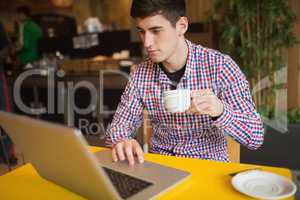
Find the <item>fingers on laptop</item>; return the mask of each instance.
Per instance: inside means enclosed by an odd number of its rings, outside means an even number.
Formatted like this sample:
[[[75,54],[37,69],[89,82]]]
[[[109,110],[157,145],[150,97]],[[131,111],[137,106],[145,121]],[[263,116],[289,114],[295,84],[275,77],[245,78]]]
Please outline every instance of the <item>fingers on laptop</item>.
[[[130,165],[134,165],[135,161],[134,157],[137,156],[138,159],[140,163],[144,163],[143,152],[139,144],[136,140],[132,139],[126,139],[116,144],[112,150],[112,157],[114,162],[116,162],[119,160],[123,161],[123,160],[127,159]]]
[[[144,154],[142,149],[141,147],[137,141],[135,141],[136,145],[133,146],[134,151],[135,155],[135,157],[136,155],[140,163],[143,163],[144,161],[144,157],[143,153]]]
[[[117,162],[118,161],[118,157],[116,152],[116,148],[114,148],[116,147],[112,148],[112,158],[114,162]]]

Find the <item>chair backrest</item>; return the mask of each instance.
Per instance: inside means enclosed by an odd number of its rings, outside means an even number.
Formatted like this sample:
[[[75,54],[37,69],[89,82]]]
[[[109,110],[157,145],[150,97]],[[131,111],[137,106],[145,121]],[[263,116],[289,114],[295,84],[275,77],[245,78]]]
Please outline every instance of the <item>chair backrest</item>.
[[[228,149],[229,158],[231,162],[236,163],[240,163],[240,144],[230,137],[228,136],[226,136]]]
[[[240,144],[238,143],[228,136],[226,136],[227,141],[229,158],[231,162],[236,163],[240,163]],[[147,147],[148,147],[150,143],[150,139],[152,134],[152,130],[151,121],[150,121],[148,112],[145,109],[144,114],[143,133],[143,140],[144,146],[143,144],[144,150],[144,151],[146,150],[147,152]]]

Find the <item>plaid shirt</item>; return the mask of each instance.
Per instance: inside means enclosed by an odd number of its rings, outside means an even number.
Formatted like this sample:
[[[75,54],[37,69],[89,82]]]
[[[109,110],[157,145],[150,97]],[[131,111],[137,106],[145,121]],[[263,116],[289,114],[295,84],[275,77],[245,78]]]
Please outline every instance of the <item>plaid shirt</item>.
[[[181,113],[172,114],[165,110],[163,100],[163,92],[170,89],[172,83],[158,65],[149,60],[139,64],[135,72],[133,72],[124,92],[110,127],[107,132],[110,140],[114,144],[125,138],[132,138],[143,120],[143,110],[147,109],[153,127],[153,131],[150,148],[151,152],[169,155],[224,161],[229,161],[227,147],[226,135],[230,136],[243,145],[251,149],[256,149],[263,143],[263,125],[259,115],[256,111],[249,89],[249,85],[245,77],[235,62],[228,56],[216,51],[192,43],[187,40],[188,48],[188,56],[186,64],[186,70],[177,87],[179,89],[188,89],[192,90],[207,89],[211,89],[214,93],[224,104],[224,111],[221,116],[214,120],[208,115],[200,115]]]

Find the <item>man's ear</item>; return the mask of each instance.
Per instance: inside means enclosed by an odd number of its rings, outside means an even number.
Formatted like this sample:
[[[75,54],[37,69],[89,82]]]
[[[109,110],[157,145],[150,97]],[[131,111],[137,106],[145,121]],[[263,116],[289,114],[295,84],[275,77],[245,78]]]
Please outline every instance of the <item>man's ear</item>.
[[[183,36],[187,31],[188,27],[188,21],[187,17],[180,17],[178,21],[176,23],[176,28],[179,35],[179,36]]]

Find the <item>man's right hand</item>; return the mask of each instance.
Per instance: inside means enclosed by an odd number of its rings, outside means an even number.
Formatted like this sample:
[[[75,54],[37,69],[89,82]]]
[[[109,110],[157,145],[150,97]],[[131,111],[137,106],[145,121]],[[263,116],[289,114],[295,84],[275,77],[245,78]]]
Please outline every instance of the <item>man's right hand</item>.
[[[122,161],[127,159],[129,163],[129,165],[133,166],[135,162],[135,158],[134,157],[136,156],[140,164],[144,162],[144,158],[142,149],[138,142],[134,139],[125,139],[112,146],[112,157],[114,162],[116,162],[120,160]]]

